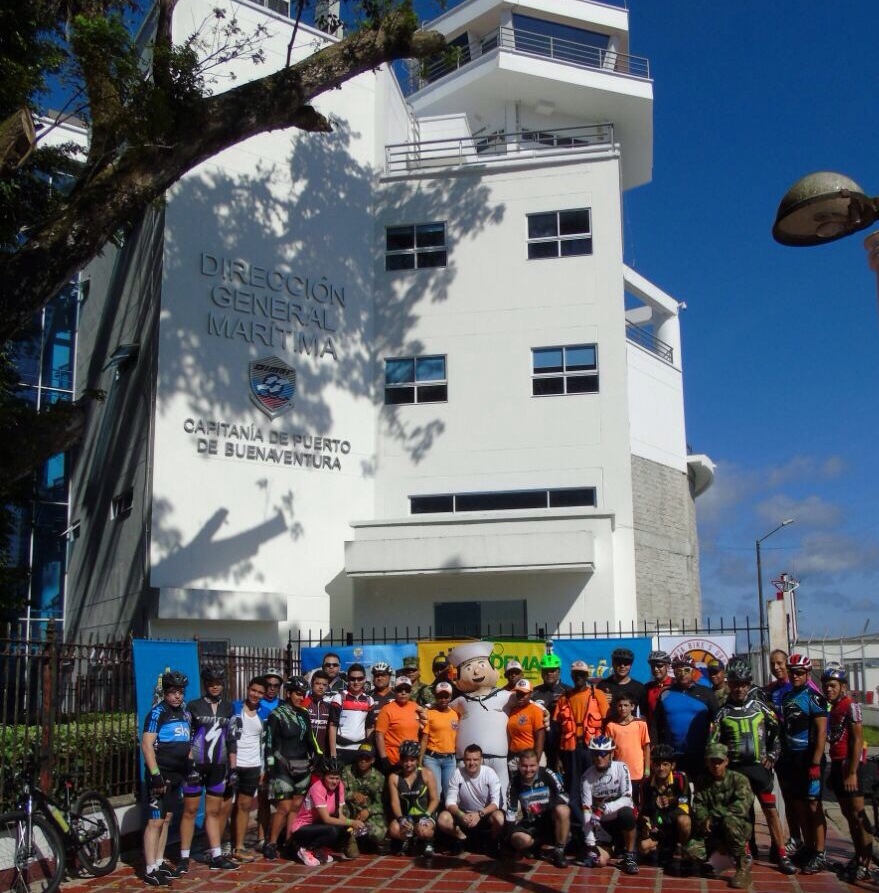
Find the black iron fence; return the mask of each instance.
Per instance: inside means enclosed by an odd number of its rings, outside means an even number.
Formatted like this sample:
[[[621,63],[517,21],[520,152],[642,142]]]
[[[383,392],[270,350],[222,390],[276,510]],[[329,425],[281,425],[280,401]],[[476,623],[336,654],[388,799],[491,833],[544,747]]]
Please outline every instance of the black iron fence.
[[[95,788],[110,796],[135,795],[138,787],[139,718],[136,714],[132,640],[75,642],[62,640],[50,623],[42,640],[27,639],[0,627],[0,812],[12,806],[15,776],[31,756],[39,760],[41,787],[50,791],[60,776],[71,775],[78,789]],[[642,621],[625,624],[535,624],[526,630],[512,623],[474,629],[466,625],[437,631],[433,627],[407,626],[318,631],[317,635],[290,635],[284,647],[255,647],[213,642],[199,643],[200,660],[226,663],[228,697],[244,698],[248,681],[274,667],[285,676],[299,673],[301,648],[403,643],[431,639],[491,638],[529,640],[631,638],[643,636],[686,636],[735,635],[737,651],[753,655],[760,642],[760,628],[748,619],[716,622],[693,620]]]

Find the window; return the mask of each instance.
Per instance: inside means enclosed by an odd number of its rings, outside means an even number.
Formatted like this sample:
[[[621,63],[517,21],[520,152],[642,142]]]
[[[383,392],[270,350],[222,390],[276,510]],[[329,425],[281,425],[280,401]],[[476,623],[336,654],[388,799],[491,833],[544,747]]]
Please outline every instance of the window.
[[[532,385],[532,395],[537,396],[544,396],[589,393],[596,393],[599,389],[599,380],[597,362],[597,346],[593,344],[568,346],[533,348],[532,353],[533,374]]]
[[[129,489],[113,498],[111,506],[111,517],[115,520],[121,520],[127,517],[131,514],[133,503],[133,490]]]
[[[594,508],[597,503],[597,493],[594,487],[505,491],[414,496],[410,497],[410,514],[455,512],[521,510],[585,506]]]
[[[445,222],[437,222],[408,226],[386,227],[386,271],[441,267],[447,266]]]
[[[527,215],[528,227],[528,259],[540,259],[588,255],[592,255],[591,210],[584,208]]]
[[[439,355],[433,356],[385,359],[385,405],[438,402],[445,402],[447,398],[446,356]]]

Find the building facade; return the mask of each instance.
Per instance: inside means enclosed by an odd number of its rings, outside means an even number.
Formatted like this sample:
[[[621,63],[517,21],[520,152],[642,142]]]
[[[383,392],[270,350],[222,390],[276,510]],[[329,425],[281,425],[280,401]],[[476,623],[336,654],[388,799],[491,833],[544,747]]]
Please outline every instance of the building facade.
[[[71,515],[81,527],[71,555],[67,629],[186,636],[260,644],[332,628],[425,635],[478,634],[489,627],[516,635],[561,626],[700,615],[695,499],[713,480],[711,460],[686,454],[679,303],[623,262],[622,194],[652,177],[652,95],[648,62],[629,54],[627,10],[587,0],[467,0],[429,25],[443,32],[454,51],[399,78],[389,69],[370,72],[321,97],[317,108],[335,121],[333,134],[268,133],[225,152],[188,174],[117,251],[94,263],[80,328],[79,383],[107,390],[75,466]],[[290,25],[281,12],[243,1],[235,5],[243,28],[268,25],[267,65],[283,65]],[[183,0],[175,16],[181,36],[205,19],[210,3]],[[330,37],[302,25],[296,51],[303,56]],[[261,73],[236,62],[239,78]]]

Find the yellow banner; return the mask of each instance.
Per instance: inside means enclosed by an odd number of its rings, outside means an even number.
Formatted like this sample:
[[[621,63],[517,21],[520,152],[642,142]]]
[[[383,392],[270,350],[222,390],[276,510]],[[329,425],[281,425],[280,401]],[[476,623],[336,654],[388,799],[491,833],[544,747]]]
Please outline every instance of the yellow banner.
[[[522,665],[525,677],[538,685],[542,680],[539,662],[546,650],[543,642],[518,641],[514,640],[496,640],[489,659],[492,665],[499,673],[499,686],[504,684],[504,669],[508,660],[516,660]],[[456,645],[474,641],[472,639],[462,640],[445,639],[447,640],[424,640],[416,642],[422,681],[430,683],[432,676],[431,669],[434,658],[441,654],[446,657]]]

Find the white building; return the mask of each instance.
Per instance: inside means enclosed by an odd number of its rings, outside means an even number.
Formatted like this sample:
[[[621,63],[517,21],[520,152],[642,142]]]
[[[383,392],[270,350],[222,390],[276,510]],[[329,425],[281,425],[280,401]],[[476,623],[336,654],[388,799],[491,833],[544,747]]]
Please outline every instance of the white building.
[[[699,587],[694,498],[712,483],[711,460],[686,453],[678,302],[623,264],[622,192],[650,181],[652,164],[652,85],[646,60],[629,55],[627,10],[591,0],[466,0],[429,25],[444,33],[457,51],[414,71],[422,81],[407,98],[390,69],[364,74],[316,103],[338,123],[330,137],[287,132],[262,135],[218,156],[186,176],[118,253],[94,264],[81,326],[79,385],[108,389],[75,468],[72,515],[79,537],[71,548],[67,629],[275,643],[289,632],[347,629],[411,634],[525,630],[699,616]],[[268,23],[267,66],[283,65],[290,23],[279,14],[244,0],[233,5],[245,28]],[[203,21],[214,0],[182,0],[174,20],[181,36]],[[301,25],[299,54],[330,38]],[[239,78],[262,74],[242,62]]]

